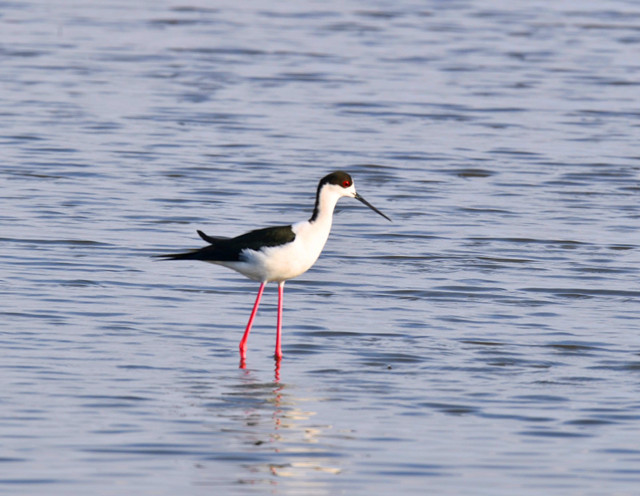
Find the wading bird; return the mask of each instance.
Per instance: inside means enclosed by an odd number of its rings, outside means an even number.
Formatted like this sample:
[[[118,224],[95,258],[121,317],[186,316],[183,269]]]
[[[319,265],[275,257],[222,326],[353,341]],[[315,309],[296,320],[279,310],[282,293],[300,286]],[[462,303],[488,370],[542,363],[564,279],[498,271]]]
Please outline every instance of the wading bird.
[[[244,367],[248,338],[266,283],[278,282],[277,334],[276,338],[275,357],[278,362],[282,358],[281,337],[284,282],[305,273],[317,260],[330,234],[334,209],[339,199],[343,197],[355,198],[386,219],[392,220],[357,194],[352,177],[345,172],[336,171],[319,180],[313,213],[309,220],[301,221],[291,225],[271,227],[254,230],[233,238],[210,236],[201,231],[197,231],[201,238],[210,244],[203,248],[182,253],[161,255],[158,257],[169,260],[198,260],[220,265],[234,270],[253,280],[261,283],[245,332],[239,345],[241,361],[241,367]]]

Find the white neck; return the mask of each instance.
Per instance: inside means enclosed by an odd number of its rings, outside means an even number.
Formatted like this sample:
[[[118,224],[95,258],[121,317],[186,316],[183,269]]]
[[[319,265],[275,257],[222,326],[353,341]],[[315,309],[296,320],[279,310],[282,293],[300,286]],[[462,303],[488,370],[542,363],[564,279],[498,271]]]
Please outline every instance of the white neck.
[[[310,221],[312,223],[327,224],[331,225],[334,211],[338,200],[341,196],[334,191],[329,187],[326,186],[321,189],[314,211],[314,215]]]

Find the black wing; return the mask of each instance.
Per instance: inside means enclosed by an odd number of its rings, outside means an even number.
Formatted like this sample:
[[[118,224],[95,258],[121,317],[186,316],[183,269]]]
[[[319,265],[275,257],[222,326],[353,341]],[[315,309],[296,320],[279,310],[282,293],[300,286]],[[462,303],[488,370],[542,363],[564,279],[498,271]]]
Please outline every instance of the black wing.
[[[193,250],[189,252],[175,254],[159,255],[160,258],[172,260],[184,259],[208,261],[237,261],[241,260],[241,252],[246,249],[257,251],[263,248],[278,246],[292,242],[295,238],[295,234],[292,229],[291,225],[286,226],[270,227],[251,231],[234,238],[222,238],[209,236],[199,231],[198,232],[203,239],[211,243],[210,245],[197,250]]]

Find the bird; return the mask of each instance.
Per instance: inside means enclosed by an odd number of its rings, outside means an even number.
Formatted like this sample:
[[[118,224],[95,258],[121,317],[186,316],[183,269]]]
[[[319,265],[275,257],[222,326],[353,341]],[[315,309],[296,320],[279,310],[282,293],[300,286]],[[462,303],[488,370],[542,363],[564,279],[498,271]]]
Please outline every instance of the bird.
[[[288,225],[269,227],[253,230],[233,238],[210,236],[197,229],[198,235],[209,244],[202,248],[179,253],[156,255],[159,259],[170,260],[197,260],[219,265],[229,268],[260,284],[250,317],[239,345],[240,357],[240,367],[244,368],[246,361],[247,342],[260,302],[266,284],[275,281],[278,285],[277,331],[274,358],[279,363],[283,356],[281,346],[284,282],[301,275],[314,265],[322,252],[331,230],[334,210],[338,201],[344,196],[356,199],[387,220],[392,220],[357,193],[352,177],[344,171],[335,171],[322,178],[318,184],[313,212],[309,219]]]

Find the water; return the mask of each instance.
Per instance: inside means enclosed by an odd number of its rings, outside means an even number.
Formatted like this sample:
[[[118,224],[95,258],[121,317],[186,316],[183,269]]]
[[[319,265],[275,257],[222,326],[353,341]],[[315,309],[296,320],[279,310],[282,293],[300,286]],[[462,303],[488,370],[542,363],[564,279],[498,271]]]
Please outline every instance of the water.
[[[0,341],[0,493],[13,495],[336,494],[636,494],[640,476],[640,294],[638,102],[639,80],[640,6],[629,1],[487,2],[216,2],[49,2],[37,1],[0,3],[1,198]],[[155,263],[150,255],[201,245],[194,230],[231,236],[252,228],[303,219],[310,214],[317,179],[338,168],[353,173],[360,193],[395,220],[392,225],[354,201],[341,200],[330,240],[316,267],[286,286],[282,367],[274,371],[276,285],[268,287],[249,344],[247,370],[238,369],[237,347],[258,286],[223,268],[194,263]]]

